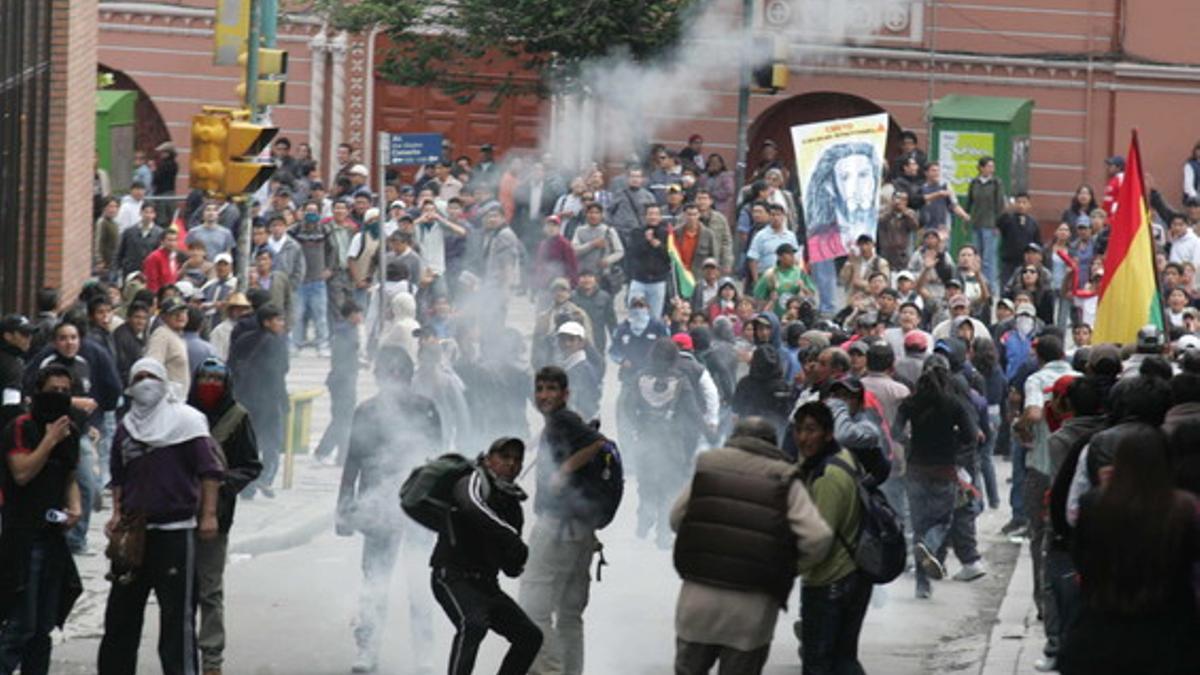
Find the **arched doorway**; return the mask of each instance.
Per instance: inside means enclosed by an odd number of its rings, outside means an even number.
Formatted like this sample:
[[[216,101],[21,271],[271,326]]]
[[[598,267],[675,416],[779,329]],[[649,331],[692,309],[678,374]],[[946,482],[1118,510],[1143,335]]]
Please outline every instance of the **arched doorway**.
[[[792,126],[828,120],[888,112],[870,100],[854,95],[838,92],[811,92],[788,98],[771,106],[753,121],[748,131],[749,145],[747,155],[747,166],[751,174],[760,161],[763,142],[769,139],[776,141],[780,159],[785,167],[795,167],[795,162],[790,130]],[[894,118],[889,115],[889,128],[885,156],[889,161],[900,153],[900,138],[901,128]]]
[[[135,112],[134,149],[145,151],[152,156],[153,149],[163,142],[171,140],[169,132],[161,114],[151,98],[134,80],[122,71],[113,69],[102,64],[98,64],[98,74],[110,74],[113,78],[112,89],[138,92]]]

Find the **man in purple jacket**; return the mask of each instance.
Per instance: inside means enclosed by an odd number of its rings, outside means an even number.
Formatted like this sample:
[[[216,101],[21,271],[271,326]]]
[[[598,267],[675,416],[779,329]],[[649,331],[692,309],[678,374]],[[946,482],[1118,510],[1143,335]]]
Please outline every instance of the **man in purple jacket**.
[[[145,357],[132,366],[126,395],[132,403],[113,439],[111,462],[113,510],[105,531],[109,537],[122,536],[144,519],[144,553],[114,558],[109,578],[113,581],[106,607],[105,631],[99,650],[99,675],[135,672],[146,600],[153,589],[160,608],[159,654],[164,675],[193,674],[198,670],[195,636],[195,535],[207,540],[218,533],[217,496],[224,469],[204,415],[183,403],[178,392],[172,390],[162,363]]]

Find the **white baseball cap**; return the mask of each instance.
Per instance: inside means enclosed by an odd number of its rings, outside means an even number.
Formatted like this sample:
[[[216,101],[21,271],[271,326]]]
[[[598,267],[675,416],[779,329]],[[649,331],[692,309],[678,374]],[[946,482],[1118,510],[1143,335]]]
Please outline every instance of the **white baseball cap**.
[[[228,264],[232,264],[232,256],[227,252],[223,252],[214,257],[214,264],[218,264],[224,262]]]
[[[581,338],[586,338],[586,332],[584,328],[580,323],[573,321],[568,321],[561,325],[557,331],[557,335],[566,335]]]

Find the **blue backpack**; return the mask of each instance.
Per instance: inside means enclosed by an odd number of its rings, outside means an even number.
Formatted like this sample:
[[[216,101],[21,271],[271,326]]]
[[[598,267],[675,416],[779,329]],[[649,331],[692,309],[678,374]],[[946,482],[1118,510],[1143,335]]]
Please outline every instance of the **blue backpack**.
[[[575,515],[599,530],[611,523],[615,516],[623,496],[624,483],[622,458],[616,443],[608,439],[588,464],[578,471],[574,486],[581,497],[579,511]]]

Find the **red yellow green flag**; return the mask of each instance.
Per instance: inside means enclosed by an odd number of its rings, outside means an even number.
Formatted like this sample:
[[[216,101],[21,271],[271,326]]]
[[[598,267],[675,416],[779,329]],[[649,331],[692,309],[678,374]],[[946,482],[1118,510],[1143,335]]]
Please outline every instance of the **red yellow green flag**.
[[[1162,330],[1164,325],[1155,269],[1154,247],[1137,135],[1134,131],[1126,163],[1125,177],[1118,193],[1117,206],[1110,228],[1109,242],[1104,258],[1104,276],[1101,283],[1094,329],[1094,342],[1128,344],[1136,341],[1138,331],[1150,323]]]
[[[681,297],[687,299],[691,298],[695,289],[695,279],[690,269],[684,263],[676,244],[674,228],[670,227],[668,231],[668,251],[676,281],[677,294]]]

